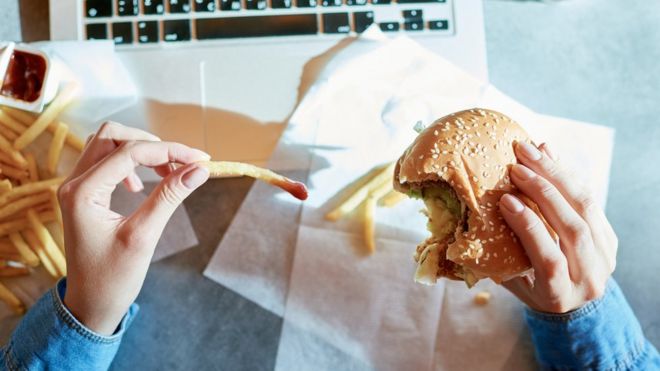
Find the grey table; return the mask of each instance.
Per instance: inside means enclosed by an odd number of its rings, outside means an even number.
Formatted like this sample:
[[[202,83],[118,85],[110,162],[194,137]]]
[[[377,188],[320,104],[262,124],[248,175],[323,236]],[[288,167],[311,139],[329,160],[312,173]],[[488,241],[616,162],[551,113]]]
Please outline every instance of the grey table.
[[[623,288],[647,335],[656,346],[660,348],[660,280],[656,274],[660,264],[660,243],[655,233],[660,225],[660,174],[657,170],[660,159],[660,62],[660,3],[642,0],[569,0],[550,5],[529,1],[504,1],[486,0],[485,8],[490,80],[506,93],[539,112],[607,125],[617,130],[607,213],[619,236],[620,244],[616,277]],[[138,302],[142,309],[126,336],[114,364],[113,369],[184,369],[188,370],[225,369],[273,369],[282,320],[225,288],[203,277],[202,272],[251,184],[245,180],[210,181],[185,202],[201,245],[152,265]],[[4,0],[0,0],[0,38],[33,40],[47,38],[45,0]],[[21,31],[19,19],[33,21]]]

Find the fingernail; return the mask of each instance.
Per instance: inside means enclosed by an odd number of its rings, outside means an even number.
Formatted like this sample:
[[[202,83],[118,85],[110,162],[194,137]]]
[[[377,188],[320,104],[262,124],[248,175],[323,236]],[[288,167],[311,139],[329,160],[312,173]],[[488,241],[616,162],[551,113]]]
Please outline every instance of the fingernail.
[[[182,184],[189,189],[196,189],[201,185],[208,179],[209,175],[208,170],[204,167],[195,166],[190,170],[182,176]]]
[[[520,200],[514,196],[509,194],[505,194],[500,198],[500,203],[505,209],[511,213],[516,214],[521,212],[524,210],[524,206]]]
[[[541,153],[540,152],[536,147],[531,144],[524,142],[519,142],[517,146],[517,148],[522,155],[528,159],[533,161],[537,161],[541,159],[542,157]]]
[[[542,144],[542,148],[543,152],[552,160],[556,162],[557,158],[555,154],[550,148],[550,147],[547,143],[543,143],[545,144]]]
[[[521,180],[528,180],[534,178],[536,175],[533,171],[522,165],[516,164],[512,166],[511,173],[513,176]]]

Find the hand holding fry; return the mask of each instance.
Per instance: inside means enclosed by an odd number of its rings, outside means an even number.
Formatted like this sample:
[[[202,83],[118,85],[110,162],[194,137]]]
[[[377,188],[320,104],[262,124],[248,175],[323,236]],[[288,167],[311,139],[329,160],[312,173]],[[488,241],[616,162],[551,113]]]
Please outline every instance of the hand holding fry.
[[[112,334],[129,307],[140,291],[157,242],[168,220],[178,205],[195,189],[205,182],[209,176],[208,169],[195,163],[209,160],[209,156],[203,152],[177,143],[162,142],[151,134],[111,123],[102,126],[89,142],[72,173],[59,188],[59,199],[63,213],[68,279],[64,302],[76,317],[90,329],[103,334]],[[110,210],[111,193],[120,182],[128,183],[129,189],[139,190],[141,185],[134,177],[135,167],[140,165],[153,168],[164,177],[144,203],[130,216],[120,215]],[[184,165],[174,170],[170,167],[175,163]]]

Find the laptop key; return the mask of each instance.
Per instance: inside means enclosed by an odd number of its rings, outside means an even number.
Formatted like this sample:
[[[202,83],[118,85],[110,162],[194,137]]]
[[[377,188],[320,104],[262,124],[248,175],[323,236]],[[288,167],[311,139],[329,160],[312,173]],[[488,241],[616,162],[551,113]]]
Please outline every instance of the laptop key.
[[[267,5],[267,1],[265,0],[246,0],[246,9],[251,10],[262,10],[266,9]]]
[[[108,38],[107,31],[107,25],[104,23],[99,23],[95,24],[86,24],[86,36],[87,40],[100,40]]]
[[[323,32],[331,34],[342,33],[346,33],[350,32],[349,18],[347,13],[326,13],[322,14],[323,20]]]
[[[429,29],[432,30],[448,30],[449,28],[449,21],[447,20],[433,20],[429,21]]]
[[[276,36],[307,35],[314,35],[318,33],[318,22],[316,14],[300,14],[290,15],[263,16],[228,17],[222,18],[203,18],[197,19],[195,23],[197,39],[201,40],[212,39],[230,38],[253,37]]]
[[[112,31],[114,43],[117,45],[125,44],[129,44],[133,42],[133,37],[132,22],[121,22],[117,23],[112,23]]]
[[[158,42],[159,33],[158,30],[158,21],[141,21],[137,23],[138,35],[138,39],[139,43],[151,43]]]
[[[412,9],[410,10],[406,10],[402,11],[404,20],[409,21],[418,20],[422,20],[423,16],[423,14],[422,10],[418,9]]]
[[[162,14],[164,13],[164,7],[163,0],[143,0],[143,11],[145,15]]]
[[[374,21],[374,14],[372,10],[367,12],[357,12],[353,13],[354,21],[355,33],[361,33],[367,29]]]
[[[169,20],[163,21],[163,30],[164,40],[168,42],[187,41],[191,39],[190,21],[186,19],[187,20]]]
[[[117,0],[117,12],[119,16],[133,16],[138,15],[139,6],[137,0]]]
[[[191,8],[190,7],[190,0],[167,0],[169,7],[169,12],[172,13],[189,13]]]
[[[216,9],[216,4],[215,0],[194,0],[194,8],[195,12],[214,12]]]
[[[312,8],[317,6],[317,1],[315,0],[297,0],[296,5],[299,8]]]
[[[292,4],[292,0],[271,0],[271,7],[275,9],[291,8]]]
[[[346,0],[346,5],[351,6],[356,6],[365,5],[367,4],[367,0]]]
[[[419,20],[406,20],[404,23],[404,29],[408,31],[422,31],[424,27],[424,23],[421,19]]]
[[[241,1],[239,0],[220,0],[220,9],[224,11],[236,11],[241,9]]]
[[[342,4],[342,0],[322,0],[321,5],[324,7],[332,7],[341,6]]]
[[[394,32],[399,30],[400,26],[398,22],[382,22],[378,24],[382,31],[387,32]]]
[[[112,0],[86,0],[86,13],[87,17],[93,18],[102,17],[108,17],[112,16],[113,10],[112,4]]]

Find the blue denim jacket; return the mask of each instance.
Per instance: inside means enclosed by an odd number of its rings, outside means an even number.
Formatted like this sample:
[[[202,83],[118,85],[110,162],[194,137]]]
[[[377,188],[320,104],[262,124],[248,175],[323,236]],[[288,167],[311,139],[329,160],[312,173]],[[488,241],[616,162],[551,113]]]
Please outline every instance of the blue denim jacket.
[[[0,350],[0,370],[104,370],[108,369],[119,347],[123,335],[138,310],[138,306],[134,303],[122,320],[115,334],[108,336],[99,335],[88,329],[75,318],[64,305],[62,300],[66,289],[66,280],[62,279],[31,308],[22,320],[12,335],[9,344]]]
[[[655,348],[645,339],[639,324],[615,281],[610,279],[604,296],[572,312],[561,315],[548,314],[527,310],[526,316],[532,335],[538,360],[543,369],[558,370],[660,370],[660,356]],[[109,367],[117,351],[123,334],[139,309],[133,304],[114,335],[104,336],[96,334],[79,323],[62,303],[67,281],[61,280],[54,289],[48,292],[28,313],[15,331],[9,344],[0,354],[0,369],[17,370],[38,370],[47,368],[54,370],[103,370]]]

